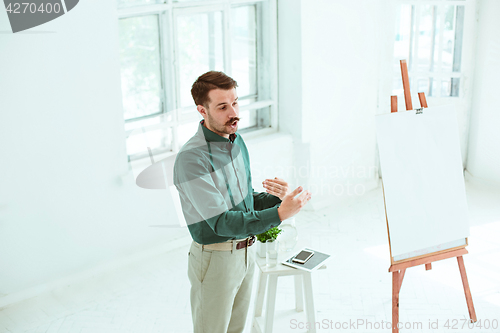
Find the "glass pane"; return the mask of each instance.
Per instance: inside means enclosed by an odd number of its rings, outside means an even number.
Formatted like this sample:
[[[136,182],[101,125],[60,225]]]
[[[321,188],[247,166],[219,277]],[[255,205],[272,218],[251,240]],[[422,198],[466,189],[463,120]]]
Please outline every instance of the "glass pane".
[[[256,127],[258,123],[257,118],[257,111],[255,110],[246,110],[240,112],[240,119],[241,119],[238,126],[238,130],[241,130],[252,127]]]
[[[451,96],[451,80],[449,79],[442,79],[441,82],[441,97],[447,97]]]
[[[127,131],[132,130],[137,128],[146,127],[146,126],[160,124],[161,122],[165,122],[172,121],[173,119],[173,113],[166,113],[158,116],[142,119],[135,121],[130,121],[125,123],[125,130]]]
[[[418,70],[425,71],[429,71],[434,67],[433,60],[434,48],[436,35],[435,30],[438,15],[437,14],[437,6],[424,5],[420,7],[420,20],[419,39],[418,52],[417,50],[418,58]]]
[[[248,98],[242,99],[242,98],[238,96],[238,104],[240,108],[243,106],[244,106],[248,105],[257,101],[258,100],[254,97],[255,98]]]
[[[254,96],[254,98],[239,99],[241,98],[239,96],[238,103],[238,104],[240,108],[240,121],[238,126],[238,130],[241,130],[250,127],[256,126],[257,124],[257,113],[253,110],[249,110],[241,111],[241,108],[252,103],[256,102],[257,100]]]
[[[428,96],[435,97],[437,96],[437,91],[438,83],[436,79],[430,78],[429,81],[429,92]]]
[[[161,93],[162,89],[160,63],[159,27],[157,15],[151,15],[129,18],[119,19],[121,82],[123,98],[124,116],[126,120],[147,115],[158,113],[162,111],[161,100]]]
[[[459,90],[460,78],[451,78],[451,90],[450,95],[453,97],[458,97],[459,95]]]
[[[193,83],[200,75],[210,70],[224,71],[223,60],[223,35],[222,28],[223,24],[222,13],[219,11],[192,15],[177,17],[177,38],[179,49],[179,89],[180,99],[178,107],[193,106],[194,104],[190,91]]]
[[[408,60],[409,56],[410,45],[411,17],[411,5],[401,5],[400,12],[397,18],[396,23],[396,34],[394,46],[394,67],[395,73],[400,73],[400,69],[399,60],[405,59]]]
[[[270,127],[271,123],[270,124],[271,118],[271,111],[270,107],[266,107],[258,110],[258,117],[257,115],[258,121],[258,128],[263,128]]]
[[[404,91],[403,88],[401,76],[401,72],[399,68],[399,75],[396,71],[396,75],[394,75],[393,80],[392,91],[392,95],[399,95],[403,94]]]
[[[439,7],[435,6],[434,5],[433,22],[433,34],[431,44],[432,49],[431,52],[431,59],[430,68],[429,68],[431,72],[435,72],[439,71],[438,65],[439,63],[439,28],[440,30],[439,23],[439,18],[440,14]]]
[[[426,96],[429,96],[429,79],[427,78],[418,78],[417,81],[417,92],[424,92]]]
[[[168,148],[170,150],[172,138],[172,132],[171,128],[162,128],[134,135],[128,136],[126,143],[127,154],[130,155],[139,154],[143,154],[148,152],[148,146],[153,150],[164,149]]]
[[[244,6],[232,9],[231,17],[232,27],[232,76],[238,83],[238,95],[241,97],[257,93],[257,57],[256,34],[256,6]]]
[[[270,111],[270,107],[265,107],[260,109],[253,109],[242,111],[240,113],[240,118],[241,118],[238,130],[244,132],[257,129],[266,128],[270,126],[270,115],[271,115]]]
[[[447,5],[445,8],[445,13],[443,34],[442,65],[441,71],[451,71],[452,69],[453,55],[455,35],[455,6],[451,5]]]
[[[142,5],[161,4],[166,2],[166,0],[117,0],[117,3],[119,8],[135,6]]]
[[[403,93],[403,90],[401,76],[400,60],[409,60],[410,48],[411,27],[412,9],[415,6],[402,4],[396,19],[396,33],[394,45],[394,50],[393,73],[394,73],[392,89],[392,95],[399,95]]]
[[[410,30],[409,51],[409,56],[407,62],[409,72],[414,70],[416,56],[418,50],[415,48],[416,38],[419,32],[419,28],[416,23],[417,21],[417,16],[419,13],[416,5],[412,5],[411,8],[410,18],[408,22],[410,26]]]
[[[455,39],[454,47],[453,66],[453,71],[458,73],[461,69],[461,59],[463,39],[463,34],[464,20],[465,10],[464,6],[456,6],[456,16]]]
[[[161,124],[173,120],[173,113],[168,113],[166,114],[161,114],[160,116],[143,119],[136,121],[130,121],[125,123],[125,130],[127,131],[134,130],[130,133],[127,133],[128,136],[127,141],[127,153],[130,155],[147,153],[147,147],[149,147],[153,150],[157,149],[166,150],[171,150],[172,136],[172,131],[170,127],[165,126],[158,129],[148,129],[148,126]],[[157,138],[159,134],[161,138]]]

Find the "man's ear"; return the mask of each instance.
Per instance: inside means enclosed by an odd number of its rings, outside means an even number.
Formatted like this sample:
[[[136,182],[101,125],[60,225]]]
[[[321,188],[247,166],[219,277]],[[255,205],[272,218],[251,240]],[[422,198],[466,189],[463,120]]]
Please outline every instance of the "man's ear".
[[[202,118],[206,118],[207,114],[207,112],[204,106],[200,105],[197,105],[197,111],[204,117]]]

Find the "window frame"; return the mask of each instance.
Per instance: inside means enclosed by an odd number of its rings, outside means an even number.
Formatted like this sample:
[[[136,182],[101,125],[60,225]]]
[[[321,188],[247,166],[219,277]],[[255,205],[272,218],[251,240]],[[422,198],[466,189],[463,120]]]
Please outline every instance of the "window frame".
[[[428,96],[426,91],[426,97],[431,99],[448,100],[460,99],[464,97],[464,72],[466,71],[463,65],[465,49],[464,39],[467,39],[466,32],[464,28],[468,23],[465,17],[470,9],[473,0],[397,0],[393,2],[398,9],[403,5],[408,5],[415,6],[416,13],[414,22],[410,28],[411,33],[410,38],[410,46],[408,64],[408,73],[411,87],[418,87],[418,80],[425,79],[437,79],[436,95]],[[436,64],[438,70],[432,71],[423,71],[418,69],[418,56],[412,59],[412,52],[417,55],[419,43],[419,34],[414,31],[413,24],[417,27],[419,26],[420,8],[425,5],[437,6],[438,12],[438,23],[435,29],[440,26],[440,30],[437,36],[438,40],[438,60]],[[462,23],[461,57],[460,62],[461,66],[459,71],[454,71],[453,68],[455,64],[453,59],[451,71],[442,71],[442,54],[444,47],[444,34],[443,23],[445,19],[445,13],[444,6],[451,5],[455,6],[454,15],[453,19],[456,24],[456,6],[463,6],[463,13],[464,17]],[[450,79],[453,86],[453,79],[460,79],[459,88],[456,95],[448,96],[442,96],[441,91],[442,79]],[[400,77],[401,73],[392,71],[394,76]],[[392,38],[398,32],[395,29]],[[395,59],[393,55],[390,59]],[[453,87],[450,87],[452,93]],[[456,56],[454,51],[453,57]],[[456,46],[454,41],[453,46]],[[416,38],[415,42],[412,41]],[[416,61],[415,65],[412,64]]]
[[[194,105],[187,107],[179,107],[180,102],[179,79],[179,67],[176,20],[179,15],[202,13],[218,10],[222,11],[223,29],[223,60],[225,73],[231,76],[232,69],[231,54],[231,9],[242,6],[254,5],[256,9],[257,95],[242,96],[242,100],[257,97],[256,101],[240,107],[240,111],[251,110],[257,110],[257,127],[250,127],[237,132],[242,133],[247,133],[246,138],[276,132],[278,128],[277,59],[277,0],[216,0],[175,2],[170,0],[163,4],[139,5],[117,9],[117,19],[146,15],[158,15],[159,24],[160,64],[160,71],[162,87],[161,95],[162,113],[125,120],[126,125],[140,120],[159,117],[161,123],[152,125],[140,126],[126,130],[126,138],[139,130],[145,132],[161,128],[165,129],[172,128],[172,139],[170,147],[152,149],[151,154],[168,156],[177,153],[181,147],[179,142],[178,129],[181,125],[195,121],[199,116]],[[269,108],[269,127],[257,128],[263,117],[258,110]],[[147,158],[150,154],[146,148],[143,152],[134,154],[127,153],[129,162]],[[170,114],[172,119],[165,120]]]

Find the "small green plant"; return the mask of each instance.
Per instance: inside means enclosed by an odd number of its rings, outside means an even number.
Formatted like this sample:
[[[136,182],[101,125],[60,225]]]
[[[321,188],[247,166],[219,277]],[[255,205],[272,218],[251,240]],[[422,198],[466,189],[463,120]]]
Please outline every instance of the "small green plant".
[[[277,227],[274,227],[263,233],[256,235],[258,241],[264,243],[269,239],[276,239],[278,236],[282,231],[283,230]]]

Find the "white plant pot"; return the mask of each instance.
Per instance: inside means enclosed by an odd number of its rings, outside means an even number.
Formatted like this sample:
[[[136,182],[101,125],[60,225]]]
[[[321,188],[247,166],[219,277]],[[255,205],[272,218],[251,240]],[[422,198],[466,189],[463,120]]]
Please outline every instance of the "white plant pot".
[[[263,243],[259,241],[256,242],[257,250],[257,255],[262,258],[266,258],[266,243]]]

